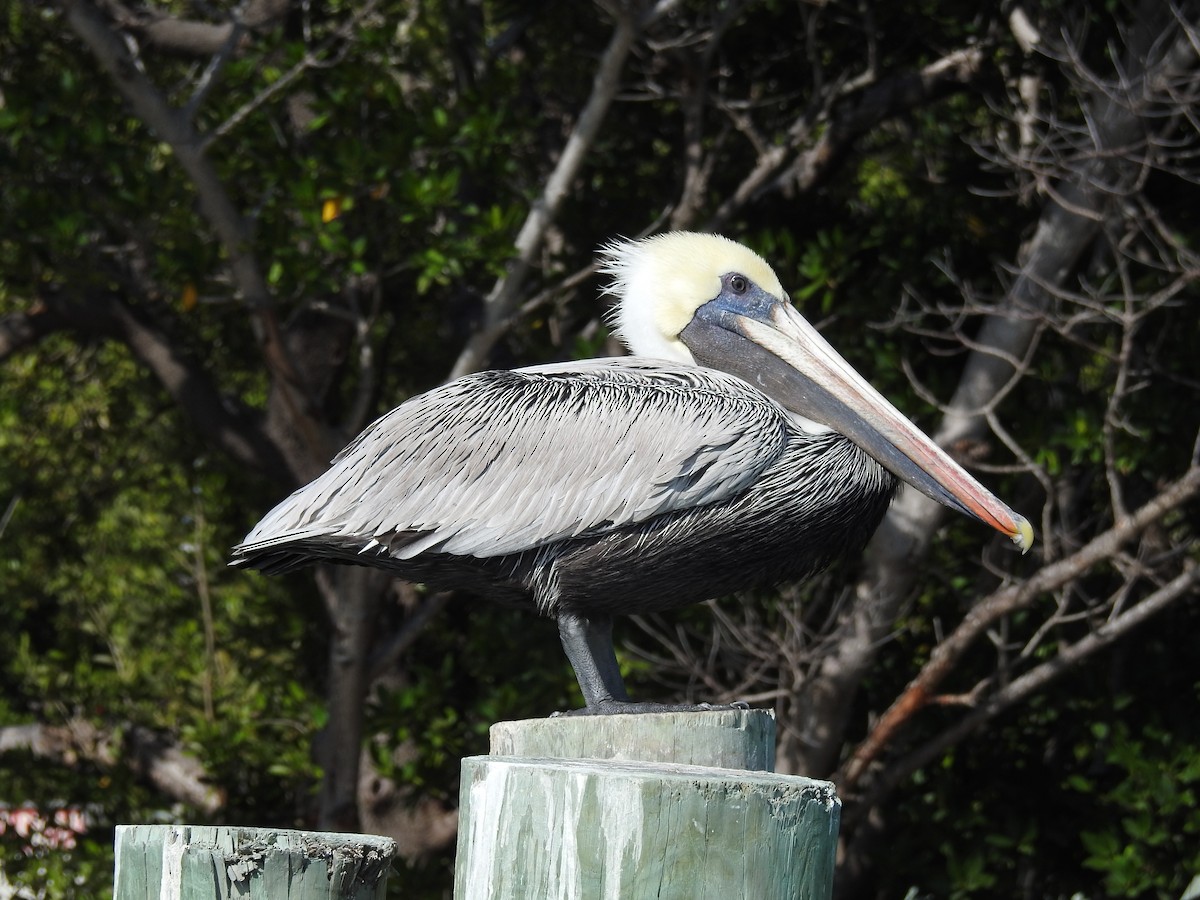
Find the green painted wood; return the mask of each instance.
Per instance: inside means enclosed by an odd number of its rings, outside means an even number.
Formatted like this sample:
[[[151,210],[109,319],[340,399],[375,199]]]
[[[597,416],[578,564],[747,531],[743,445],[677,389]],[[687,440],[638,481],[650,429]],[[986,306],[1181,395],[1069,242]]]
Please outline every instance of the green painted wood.
[[[381,900],[385,895],[387,878],[396,846],[392,839],[378,836],[252,828],[175,825],[125,825],[117,827],[114,900],[331,900]]]
[[[497,723],[490,729],[491,755],[569,759],[586,758],[660,762],[769,772],[774,770],[775,720],[773,711],[726,709],[712,711],[603,716],[570,716]]]
[[[799,777],[675,764],[488,756],[463,760],[455,900],[577,900],[608,897],[612,900],[731,898],[826,900],[830,898],[840,807],[832,784]]]

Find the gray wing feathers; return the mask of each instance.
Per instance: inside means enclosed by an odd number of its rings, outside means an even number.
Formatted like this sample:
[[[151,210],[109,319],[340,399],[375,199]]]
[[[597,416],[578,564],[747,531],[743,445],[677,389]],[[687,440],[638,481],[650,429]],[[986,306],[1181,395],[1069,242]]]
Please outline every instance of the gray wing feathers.
[[[740,380],[711,370],[619,359],[471,375],[413,399],[378,420],[336,458],[330,470],[277,506],[248,536],[240,549],[255,550],[307,538],[361,539],[363,552],[383,550],[405,560],[427,550],[479,557],[502,556],[618,525],[637,523],[664,513],[719,501],[743,491],[782,451],[786,440],[783,411]]]

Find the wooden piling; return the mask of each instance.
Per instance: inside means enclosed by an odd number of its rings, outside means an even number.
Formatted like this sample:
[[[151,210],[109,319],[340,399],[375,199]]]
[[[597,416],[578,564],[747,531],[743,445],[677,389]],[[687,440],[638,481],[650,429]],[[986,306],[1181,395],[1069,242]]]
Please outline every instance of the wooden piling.
[[[840,805],[831,783],[773,774],[774,722],[768,711],[717,710],[706,712],[546,719],[497,725],[492,730],[492,755],[463,760],[455,900],[516,900],[533,897],[555,900],[669,898],[808,898],[826,900],[832,894],[832,878]]]
[[[495,756],[608,759],[654,762],[771,772],[774,768],[775,722],[772,712],[764,710],[721,709],[705,712],[647,715],[571,716],[498,723],[490,728],[490,755]]]
[[[378,836],[255,828],[173,825],[123,825],[117,827],[114,900],[290,900],[381,900],[385,897],[387,877],[396,846],[392,839]]]

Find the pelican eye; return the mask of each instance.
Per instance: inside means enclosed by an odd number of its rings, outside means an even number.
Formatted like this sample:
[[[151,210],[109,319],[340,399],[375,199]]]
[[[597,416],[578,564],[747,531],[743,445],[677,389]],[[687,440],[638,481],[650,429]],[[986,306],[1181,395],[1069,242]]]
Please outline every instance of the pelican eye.
[[[748,280],[743,276],[739,274],[735,274],[730,277],[729,284],[730,290],[734,293],[740,295],[746,293],[749,287]]]

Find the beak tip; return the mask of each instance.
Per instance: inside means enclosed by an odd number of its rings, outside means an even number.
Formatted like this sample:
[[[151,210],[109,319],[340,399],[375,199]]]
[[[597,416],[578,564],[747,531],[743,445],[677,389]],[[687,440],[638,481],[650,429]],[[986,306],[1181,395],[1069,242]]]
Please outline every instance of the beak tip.
[[[1032,527],[1028,520],[1020,516],[1016,516],[1016,531],[1011,535],[1011,539],[1021,551],[1023,555],[1028,552],[1032,545],[1034,540],[1034,532]]]

